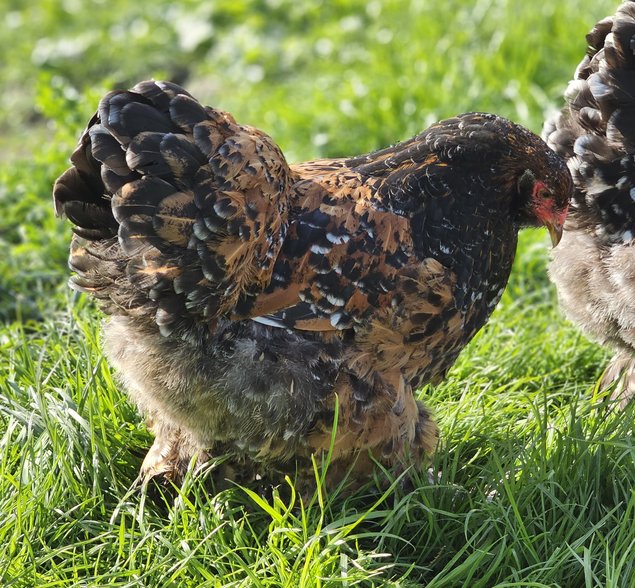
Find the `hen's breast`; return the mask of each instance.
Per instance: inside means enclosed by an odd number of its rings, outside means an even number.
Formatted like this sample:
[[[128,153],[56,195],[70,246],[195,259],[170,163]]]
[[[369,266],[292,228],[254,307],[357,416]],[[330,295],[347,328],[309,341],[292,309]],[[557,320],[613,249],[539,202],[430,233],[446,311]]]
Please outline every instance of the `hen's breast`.
[[[454,363],[460,352],[486,323],[502,297],[511,272],[517,244],[517,231],[510,223],[496,222],[495,217],[490,217],[480,226],[479,219],[472,217],[469,225],[461,227],[459,220],[456,227],[428,227],[427,233],[439,236],[431,241],[435,245],[426,253],[445,267],[455,278],[451,303],[445,308],[439,321],[445,328],[444,337],[433,338],[427,342],[425,353],[432,360],[429,368],[418,370],[413,386],[431,379],[436,380],[443,376]]]

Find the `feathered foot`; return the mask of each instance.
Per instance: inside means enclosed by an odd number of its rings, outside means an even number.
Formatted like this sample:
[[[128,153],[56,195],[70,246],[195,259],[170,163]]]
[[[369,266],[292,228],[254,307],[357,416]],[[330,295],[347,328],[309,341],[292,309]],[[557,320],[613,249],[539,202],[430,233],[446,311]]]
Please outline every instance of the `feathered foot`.
[[[197,455],[197,464],[200,465],[206,462],[209,458],[208,454],[195,445],[190,438],[179,429],[165,422],[149,419],[148,426],[155,435],[154,443],[146,455],[142,464],[139,476],[142,481],[146,481],[155,476],[161,476],[167,480],[180,483],[184,476],[194,455]]]
[[[635,399],[635,356],[626,350],[620,350],[614,356],[604,372],[600,385],[603,390],[610,386],[614,387],[611,397],[611,399],[619,403],[619,408],[625,408],[627,404]]]

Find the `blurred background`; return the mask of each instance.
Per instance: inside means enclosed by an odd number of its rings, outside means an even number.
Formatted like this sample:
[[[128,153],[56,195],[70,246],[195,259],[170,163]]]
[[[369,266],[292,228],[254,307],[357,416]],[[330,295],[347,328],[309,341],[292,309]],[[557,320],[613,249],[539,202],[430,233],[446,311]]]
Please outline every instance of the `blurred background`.
[[[615,8],[612,0],[560,1],[539,5],[518,0],[453,0],[443,3],[420,0],[341,0],[332,2],[280,0],[151,1],[103,0],[4,0],[3,18],[0,119],[3,157],[29,156],[42,140],[50,141],[51,121],[76,133],[74,114],[83,117],[95,107],[84,97],[114,86],[127,86],[147,77],[166,78],[189,87],[200,98],[236,112],[237,117],[265,127],[281,142],[291,158],[365,151],[414,133],[441,117],[473,109],[496,111],[537,130],[545,110],[560,102],[563,87],[583,49],[583,35],[597,18]]]

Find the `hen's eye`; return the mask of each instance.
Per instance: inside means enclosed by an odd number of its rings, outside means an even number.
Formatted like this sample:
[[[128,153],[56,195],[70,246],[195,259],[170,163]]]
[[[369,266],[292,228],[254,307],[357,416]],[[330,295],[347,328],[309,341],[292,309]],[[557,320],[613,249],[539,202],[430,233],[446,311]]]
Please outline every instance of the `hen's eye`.
[[[536,181],[533,186],[531,197],[531,200],[535,202],[541,201],[547,199],[551,197],[551,193],[549,189],[545,185],[545,184],[540,181]]]

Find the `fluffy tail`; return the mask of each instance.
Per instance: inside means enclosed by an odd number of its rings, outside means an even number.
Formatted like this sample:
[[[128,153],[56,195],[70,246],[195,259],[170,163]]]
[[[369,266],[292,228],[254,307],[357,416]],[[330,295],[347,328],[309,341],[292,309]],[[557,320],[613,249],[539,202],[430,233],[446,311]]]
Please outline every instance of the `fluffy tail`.
[[[106,95],[100,102],[99,109],[89,122],[71,158],[72,166],[56,181],[53,192],[56,214],[67,216],[75,225],[74,231],[82,237],[93,240],[110,237],[117,233],[119,226],[112,209],[112,196],[124,186],[146,175],[161,177],[169,181],[174,176],[182,175],[183,159],[192,156],[201,164],[204,160],[201,154],[196,154],[176,138],[176,144],[186,148],[184,153],[161,149],[160,140],[169,134],[177,136],[190,132],[194,125],[206,118],[206,112],[184,89],[168,82],[142,82],[129,91],[116,90]]]
[[[575,79],[571,81],[565,95],[567,106],[544,125],[543,136],[550,147],[566,159],[577,189],[572,200],[567,228],[593,231],[598,239],[608,243],[621,242],[632,238],[635,219],[635,203],[631,194],[635,185],[635,163],[629,155],[635,151],[635,54],[632,49],[635,42],[635,2],[627,1],[620,6],[615,15],[599,21],[587,36],[588,52],[576,69]]]
[[[230,114],[203,106],[179,86],[166,82],[142,82],[129,91],[112,91],[101,100],[98,111],[88,124],[71,159],[73,166],[58,179],[53,190],[56,213],[65,215],[73,222],[76,236],[71,247],[70,264],[77,274],[72,278],[72,287],[95,294],[107,312],[137,316],[152,314],[165,334],[188,321],[213,320],[268,284],[275,259],[285,235],[291,173],[280,150],[266,134],[250,127],[238,125]]]

